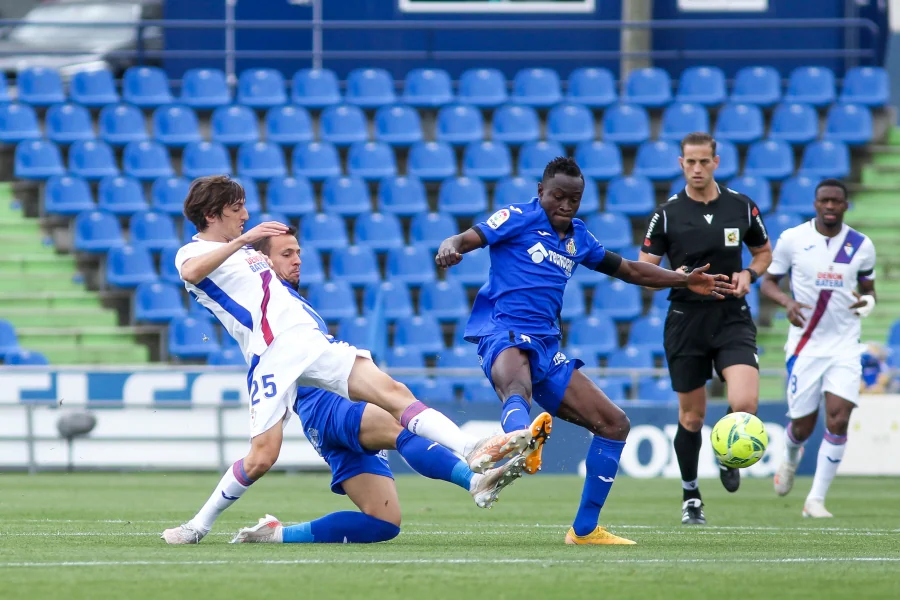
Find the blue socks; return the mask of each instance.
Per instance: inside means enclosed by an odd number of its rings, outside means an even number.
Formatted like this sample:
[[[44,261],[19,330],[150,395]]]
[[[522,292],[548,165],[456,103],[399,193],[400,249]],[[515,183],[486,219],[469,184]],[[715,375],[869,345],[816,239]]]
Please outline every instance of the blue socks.
[[[282,531],[283,537],[283,543],[375,543],[391,540],[400,533],[400,527],[391,523],[375,518],[360,512],[348,511],[342,511],[329,514],[312,521],[284,527]]]
[[[503,430],[507,433],[527,428],[531,426],[530,415],[530,404],[520,395],[511,395],[503,404],[501,418],[501,423]]]
[[[404,429],[398,436],[396,442],[396,448],[413,470],[426,477],[451,482],[468,491],[474,474],[469,468],[467,464],[443,446],[414,434]]]
[[[625,442],[611,440],[595,435],[591,444],[586,460],[586,476],[581,501],[573,525],[575,534],[581,536],[591,533],[597,526],[601,510],[609,493],[617,473],[619,461]]]

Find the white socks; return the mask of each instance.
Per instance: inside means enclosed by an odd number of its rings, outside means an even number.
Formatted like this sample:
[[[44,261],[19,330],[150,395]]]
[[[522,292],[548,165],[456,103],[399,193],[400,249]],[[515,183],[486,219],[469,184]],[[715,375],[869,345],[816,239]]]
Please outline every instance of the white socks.
[[[414,434],[438,443],[461,456],[465,456],[474,447],[478,440],[462,432],[456,424],[443,414],[427,407],[420,402],[416,401],[407,408],[402,415],[400,421],[401,425]]]
[[[217,518],[229,507],[240,498],[253,482],[244,472],[243,459],[234,463],[232,467],[226,471],[213,493],[194,518],[190,522],[194,527],[200,530],[205,534],[209,532]]]
[[[812,487],[807,498],[824,500],[830,486],[841,462],[846,448],[847,436],[838,436],[826,430],[823,440],[819,449],[815,474]]]
[[[786,462],[792,465],[796,465],[800,461],[801,452],[805,444],[805,441],[799,442],[795,440],[792,429],[792,424],[789,424],[786,429],[785,442],[785,454],[784,458]]]

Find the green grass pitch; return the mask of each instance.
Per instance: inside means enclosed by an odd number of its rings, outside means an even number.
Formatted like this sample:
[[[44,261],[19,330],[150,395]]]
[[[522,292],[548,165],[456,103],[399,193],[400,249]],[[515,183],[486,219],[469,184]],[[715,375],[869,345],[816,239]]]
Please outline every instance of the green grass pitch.
[[[130,599],[161,598],[395,599],[404,598],[471,600],[538,598],[576,599],[777,598],[898,598],[900,569],[900,479],[838,477],[827,502],[836,519],[811,521],[800,518],[801,504],[811,481],[802,478],[787,498],[775,498],[770,480],[745,480],[738,494],[727,495],[716,480],[703,483],[709,525],[703,529],[680,526],[680,490],[676,480],[639,480],[619,478],[601,518],[614,532],[638,541],[634,547],[573,547],[562,544],[580,495],[581,481],[577,477],[541,475],[523,478],[489,511],[476,508],[467,494],[451,485],[410,476],[397,478],[404,519],[402,535],[390,543],[370,545],[229,545],[230,534],[268,512],[292,523],[351,507],[349,500],[329,493],[326,476],[271,474],[226,513],[213,531],[199,546],[168,547],[157,537],[161,530],[189,519],[217,482],[217,474],[82,474],[0,475],[0,598]]]

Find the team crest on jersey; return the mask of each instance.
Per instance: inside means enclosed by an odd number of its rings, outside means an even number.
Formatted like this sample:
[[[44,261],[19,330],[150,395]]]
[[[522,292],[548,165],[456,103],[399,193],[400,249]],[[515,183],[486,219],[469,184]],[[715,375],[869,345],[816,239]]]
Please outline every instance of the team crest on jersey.
[[[317,453],[321,456],[321,441],[319,436],[319,432],[314,428],[308,428],[307,433],[308,437]]]
[[[738,228],[724,228],[725,246],[730,247],[735,247],[740,245],[740,236]]]
[[[491,216],[487,221],[487,225],[492,229],[496,230],[504,223],[509,219],[510,213],[509,209],[500,209]]]
[[[576,254],[577,248],[576,250],[576,245],[573,238],[569,238],[569,239],[566,244],[566,249],[569,254],[573,256]]]
[[[848,258],[852,257],[852,256],[855,251],[854,245],[848,242],[849,243],[846,243],[844,247],[844,251],[848,257]]]

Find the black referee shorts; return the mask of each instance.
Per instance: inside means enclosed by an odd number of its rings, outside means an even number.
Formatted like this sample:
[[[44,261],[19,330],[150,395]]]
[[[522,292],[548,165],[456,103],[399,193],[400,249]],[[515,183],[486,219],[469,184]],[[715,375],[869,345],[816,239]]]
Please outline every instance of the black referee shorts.
[[[675,302],[670,305],[664,328],[664,346],[673,389],[677,392],[685,393],[704,386],[712,377],[713,366],[721,381],[723,369],[733,365],[744,364],[758,368],[756,335],[757,331],[747,303],[742,301],[732,301],[693,303]]]

